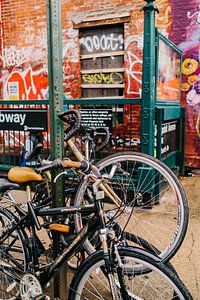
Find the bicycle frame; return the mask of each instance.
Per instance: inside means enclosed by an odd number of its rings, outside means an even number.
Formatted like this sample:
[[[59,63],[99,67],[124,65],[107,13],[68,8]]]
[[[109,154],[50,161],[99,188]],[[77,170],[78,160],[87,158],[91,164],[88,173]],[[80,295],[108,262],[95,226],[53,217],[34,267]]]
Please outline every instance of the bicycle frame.
[[[32,239],[33,247],[32,258],[33,256],[33,264],[35,267],[34,271],[37,275],[40,271],[37,253],[33,252],[38,250],[36,246],[39,238],[36,234],[35,229],[45,228],[47,225],[40,225],[37,219],[38,216],[47,216],[66,215],[80,213],[90,214],[95,213],[94,217],[90,220],[89,224],[86,224],[82,229],[76,236],[72,241],[69,246],[65,247],[62,253],[50,264],[47,267],[41,274],[40,280],[43,287],[58,270],[61,266],[71,258],[72,255],[78,251],[88,236],[88,232],[94,232],[94,222],[96,223],[95,217],[103,214],[100,213],[101,207],[100,202],[95,200],[94,204],[83,206],[66,207],[52,208],[38,208],[32,209],[30,201],[28,204],[28,212],[23,215],[20,220],[17,221],[15,220],[12,227],[2,233],[0,237],[0,243],[4,244],[3,243],[6,238],[14,232],[14,230],[22,228],[31,228]],[[16,266],[19,272],[23,272],[23,266]],[[30,272],[32,271],[28,265],[26,272]],[[99,216],[101,224],[105,224],[103,220]],[[24,238],[28,239],[28,235]],[[28,223],[31,221],[32,225]],[[24,211],[21,209],[21,213]],[[38,223],[40,227],[38,228]],[[16,278],[16,280],[20,278]]]
[[[123,202],[114,191],[113,189],[109,187],[109,186],[106,182],[102,182],[99,186],[100,189],[105,192],[105,193],[113,202],[119,209],[120,207]],[[85,158],[83,154],[81,152],[77,147],[73,140],[71,139],[70,138],[67,142],[67,144],[71,150],[72,151],[79,162],[83,161]],[[98,176],[100,175],[98,169],[93,165],[92,164],[91,168],[94,174]],[[88,152],[87,154],[86,152],[87,157],[89,156]]]

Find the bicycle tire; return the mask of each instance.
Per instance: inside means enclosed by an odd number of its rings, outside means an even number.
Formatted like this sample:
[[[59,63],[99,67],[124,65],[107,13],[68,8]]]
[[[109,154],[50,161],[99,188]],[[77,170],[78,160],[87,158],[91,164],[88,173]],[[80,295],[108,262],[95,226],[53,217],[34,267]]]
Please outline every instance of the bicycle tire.
[[[148,243],[139,237],[136,237],[135,235],[128,232],[124,232],[123,235],[123,245],[126,246],[136,247],[136,246],[140,245],[144,248],[150,252],[151,251],[153,246]],[[88,253],[86,251],[82,251],[84,250],[84,247],[82,247],[80,252],[75,253],[72,257],[67,263],[68,267],[73,271],[77,270],[77,269],[84,260],[88,257]],[[100,240],[95,237],[93,241],[93,245],[96,251],[101,249],[101,244]],[[168,267],[169,265],[172,269],[174,267],[168,261]],[[70,240],[69,239],[68,245],[65,242],[65,246],[71,245],[70,244]],[[61,237],[61,241],[63,237],[63,235],[62,234]],[[98,229],[96,233],[98,236]],[[156,248],[155,251],[159,252]],[[91,239],[90,242],[92,243]]]
[[[19,276],[19,274],[25,271],[29,257],[27,248],[24,241],[24,234],[23,229],[17,228],[2,242],[4,243],[0,242],[0,300],[15,300],[19,293],[19,282],[16,281]],[[6,228],[10,229],[9,228],[13,226],[13,223],[17,221],[17,219],[15,215],[6,209],[0,206],[0,235],[1,239],[6,232]]]
[[[157,258],[143,250],[131,248],[119,248],[119,254],[122,264],[123,279],[130,299],[138,299],[153,300],[157,299],[168,300],[170,299],[191,300],[192,297],[186,287],[176,275],[172,271],[172,270],[162,263]],[[70,300],[91,299],[89,300],[100,299],[107,299],[105,300],[113,299],[108,282],[108,276],[106,272],[105,262],[102,249],[94,253],[85,260],[74,277],[70,287],[69,298]],[[111,262],[110,266],[112,270],[111,274],[114,276],[113,285],[114,283],[114,289],[118,295],[116,299],[121,300],[125,298],[121,295],[119,282],[116,269],[117,269],[118,262],[115,263]],[[137,272],[137,264],[143,265],[143,269],[151,271],[147,273]]]
[[[112,213],[115,220],[127,231],[138,236],[150,244],[154,246],[151,250],[154,254],[159,255],[164,262],[172,258],[178,250],[182,243],[186,233],[188,222],[188,206],[186,196],[183,188],[176,176],[167,166],[158,160],[148,155],[139,153],[130,152],[116,153],[104,159],[95,165],[102,174],[109,174],[113,165],[119,165],[122,170],[116,171],[112,180],[109,180],[109,186],[114,189],[115,193],[123,199],[123,204],[120,212],[108,197],[104,200],[104,210]],[[86,179],[82,181],[75,196],[74,205],[83,205],[88,203],[88,191],[91,190],[92,180]],[[75,226],[77,231],[80,231],[83,222],[81,214],[75,214]],[[94,252],[94,248],[87,239],[84,245],[89,254]]]

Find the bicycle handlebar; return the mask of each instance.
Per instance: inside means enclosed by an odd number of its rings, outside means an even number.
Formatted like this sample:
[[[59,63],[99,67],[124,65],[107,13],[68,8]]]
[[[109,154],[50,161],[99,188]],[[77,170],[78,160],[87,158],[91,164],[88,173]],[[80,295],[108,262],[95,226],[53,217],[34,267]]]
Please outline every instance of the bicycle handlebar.
[[[89,163],[85,160],[84,160],[80,162],[73,161],[69,160],[63,160],[57,159],[55,160],[50,162],[50,160],[47,165],[38,168],[35,170],[39,173],[42,173],[49,170],[61,168],[71,168],[80,169],[84,171],[88,170],[89,166]]]
[[[101,141],[101,142],[98,146],[97,144],[95,150],[96,152],[101,150],[108,144],[110,137],[110,132],[108,128],[109,127],[99,127],[93,128],[86,126],[85,126],[81,124],[81,125],[78,131],[81,135],[86,134],[86,136],[89,135],[89,139],[94,140],[94,137],[98,135],[98,134],[102,136],[102,135],[106,134],[105,135]]]
[[[93,135],[94,136],[99,134],[101,134],[97,132],[100,130],[102,131],[100,132],[105,134],[105,136],[103,140],[99,145],[96,145],[96,147],[95,151],[97,152],[101,150],[107,145],[109,141],[110,135],[109,129],[106,127],[89,128],[88,126],[88,128],[81,125],[81,115],[79,111],[75,109],[71,109],[73,110],[69,110],[62,112],[59,116],[60,120],[61,120],[69,125],[68,126],[64,131],[65,133],[64,141],[66,142],[67,141],[72,137],[79,131],[81,134],[84,130],[87,134],[87,131],[91,131]]]
[[[106,135],[105,134],[105,138],[103,142],[104,143],[102,143],[98,146],[97,146],[95,150],[96,150],[96,152],[100,151],[101,150],[108,144],[110,137],[110,132],[108,128],[106,127],[101,127],[103,128],[99,127],[101,128],[95,128],[97,129],[95,130],[100,129],[104,131]]]
[[[63,122],[68,124],[69,126],[64,130],[65,134],[64,140],[66,141],[68,140],[75,135],[78,130],[79,130],[81,122],[81,115],[79,111],[74,109],[73,110],[69,110],[62,112],[59,116],[60,120],[64,121]]]

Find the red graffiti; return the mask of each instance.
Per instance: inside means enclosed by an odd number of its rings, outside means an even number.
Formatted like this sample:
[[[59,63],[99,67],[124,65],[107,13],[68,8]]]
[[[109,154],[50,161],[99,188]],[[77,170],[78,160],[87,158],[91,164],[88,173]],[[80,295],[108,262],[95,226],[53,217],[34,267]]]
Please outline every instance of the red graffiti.
[[[45,99],[48,89],[48,75],[46,70],[33,71],[31,67],[24,71],[13,71],[8,78],[6,84],[6,98],[12,100],[40,100]],[[11,90],[12,83],[13,84],[15,84],[15,89]]]

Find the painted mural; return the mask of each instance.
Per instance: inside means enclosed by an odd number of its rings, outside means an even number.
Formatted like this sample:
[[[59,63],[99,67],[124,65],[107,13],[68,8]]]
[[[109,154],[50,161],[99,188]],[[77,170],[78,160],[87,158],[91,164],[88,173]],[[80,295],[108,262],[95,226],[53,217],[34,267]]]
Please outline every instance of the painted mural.
[[[187,116],[186,139],[186,165],[193,167],[200,167],[200,63],[200,14],[200,2],[197,0],[188,0],[186,6],[182,8],[182,19],[181,17],[182,26],[178,26],[176,32],[172,31],[170,35],[171,39],[180,47],[183,52],[182,75],[182,105],[187,108]],[[180,21],[180,18],[177,1],[173,1],[172,9],[173,17],[173,21],[174,29],[178,24],[178,18]]]
[[[0,57],[1,63],[3,67],[1,79],[3,88],[2,93],[2,98],[6,100],[34,100],[45,99],[47,93],[48,87],[48,80],[47,67],[42,63],[38,63],[33,62],[28,50],[24,48],[17,48],[14,46],[7,48],[3,48]],[[41,61],[41,57],[38,57],[38,61]]]

